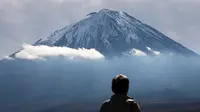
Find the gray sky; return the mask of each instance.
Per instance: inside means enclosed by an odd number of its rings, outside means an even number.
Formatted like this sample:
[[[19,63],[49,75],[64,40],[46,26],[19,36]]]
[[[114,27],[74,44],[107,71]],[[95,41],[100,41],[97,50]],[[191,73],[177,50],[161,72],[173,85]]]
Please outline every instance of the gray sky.
[[[0,0],[0,58],[13,53],[21,48],[21,44],[26,43],[31,44],[43,37],[49,36],[54,31],[62,28],[67,25],[78,21],[85,17],[88,13],[100,10],[100,9],[105,8],[124,11],[132,16],[153,27],[160,31],[166,35],[187,47],[193,50],[198,53],[200,53],[200,12],[200,0]]]

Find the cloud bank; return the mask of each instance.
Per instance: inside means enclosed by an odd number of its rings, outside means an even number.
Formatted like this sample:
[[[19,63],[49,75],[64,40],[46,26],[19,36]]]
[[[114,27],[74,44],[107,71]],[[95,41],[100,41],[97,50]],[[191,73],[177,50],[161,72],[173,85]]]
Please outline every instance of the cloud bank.
[[[22,47],[23,47],[21,51],[20,51],[15,54],[16,58],[23,59],[28,59],[32,60],[37,59],[45,59],[49,57],[63,56],[64,57],[71,59],[77,58],[88,59],[103,59],[104,57],[103,55],[94,49],[83,49],[85,48],[74,49],[66,47],[47,46],[43,45],[39,46],[34,46],[26,44],[23,44]]]

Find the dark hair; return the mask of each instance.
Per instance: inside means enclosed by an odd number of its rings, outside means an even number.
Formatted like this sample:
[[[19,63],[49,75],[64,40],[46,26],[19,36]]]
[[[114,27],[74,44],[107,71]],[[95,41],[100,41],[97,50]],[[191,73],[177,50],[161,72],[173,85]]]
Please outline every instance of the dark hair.
[[[125,75],[119,74],[121,75],[118,75],[112,79],[112,89],[113,93],[118,94],[124,94],[128,93],[129,85],[129,80]]]

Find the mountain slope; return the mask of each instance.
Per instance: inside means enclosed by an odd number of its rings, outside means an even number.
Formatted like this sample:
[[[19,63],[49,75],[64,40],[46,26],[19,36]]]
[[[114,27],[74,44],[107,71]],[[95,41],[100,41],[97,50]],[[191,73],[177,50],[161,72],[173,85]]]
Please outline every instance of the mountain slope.
[[[197,55],[197,54],[178,43],[169,38],[161,33],[155,29],[143,23],[131,16],[124,12],[120,11],[114,11],[106,9],[103,9],[98,12],[89,13],[86,18],[74,24],[69,25],[64,28],[53,33],[51,36],[38,40],[34,45],[62,46],[74,48],[94,48],[103,54],[108,56],[112,55],[116,56],[117,55],[121,55],[130,51],[133,51],[134,54],[138,50],[145,54],[150,55],[155,55],[161,53],[174,54],[185,55],[183,56]]]

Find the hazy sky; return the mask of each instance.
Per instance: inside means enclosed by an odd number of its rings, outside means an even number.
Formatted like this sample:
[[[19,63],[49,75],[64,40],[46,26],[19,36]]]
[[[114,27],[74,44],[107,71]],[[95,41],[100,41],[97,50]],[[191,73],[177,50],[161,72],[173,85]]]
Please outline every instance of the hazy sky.
[[[120,10],[124,11],[145,23],[146,23],[160,31],[171,38],[179,42],[189,48],[199,53],[200,53],[200,12],[200,0],[0,0],[0,58],[7,55],[11,54],[16,51],[20,49],[23,43],[33,43],[40,38],[48,36],[53,32],[67,25],[78,21],[85,17],[88,13],[100,10],[100,9],[105,8],[116,10]]]

